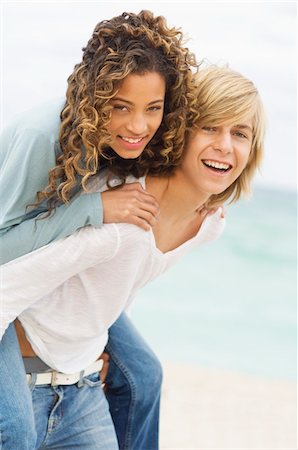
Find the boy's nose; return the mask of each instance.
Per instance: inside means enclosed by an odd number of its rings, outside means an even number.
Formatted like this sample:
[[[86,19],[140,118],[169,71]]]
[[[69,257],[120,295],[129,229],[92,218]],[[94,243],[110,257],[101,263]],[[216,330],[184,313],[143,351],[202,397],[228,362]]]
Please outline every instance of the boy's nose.
[[[232,139],[231,135],[227,132],[222,132],[224,133],[221,133],[217,136],[216,145],[215,145],[217,150],[219,150],[224,153],[229,153],[233,150]]]

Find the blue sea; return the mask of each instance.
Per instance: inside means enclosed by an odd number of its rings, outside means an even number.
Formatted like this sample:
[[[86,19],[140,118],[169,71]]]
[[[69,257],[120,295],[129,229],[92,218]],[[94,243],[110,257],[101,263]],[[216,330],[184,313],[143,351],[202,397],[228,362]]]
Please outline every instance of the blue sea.
[[[243,200],[227,208],[227,224],[224,234],[215,242],[193,250],[173,268],[140,291],[134,302],[132,317],[138,328],[160,358],[164,360],[192,364],[207,368],[231,370],[268,378],[292,381],[296,380],[296,368],[297,349],[296,330],[297,268],[296,251],[297,247],[296,236],[297,200],[295,192],[267,190],[258,188],[250,200]]]

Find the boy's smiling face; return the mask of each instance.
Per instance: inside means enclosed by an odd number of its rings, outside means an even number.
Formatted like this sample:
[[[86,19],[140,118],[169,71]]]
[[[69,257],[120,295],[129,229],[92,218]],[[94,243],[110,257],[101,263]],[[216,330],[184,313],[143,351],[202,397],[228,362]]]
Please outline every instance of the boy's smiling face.
[[[252,145],[253,136],[252,125],[250,121],[239,124],[224,124],[217,126],[202,126],[191,131],[188,136],[181,165],[181,170],[186,178],[201,192],[209,195],[218,194],[226,190],[240,175],[247,165]]]

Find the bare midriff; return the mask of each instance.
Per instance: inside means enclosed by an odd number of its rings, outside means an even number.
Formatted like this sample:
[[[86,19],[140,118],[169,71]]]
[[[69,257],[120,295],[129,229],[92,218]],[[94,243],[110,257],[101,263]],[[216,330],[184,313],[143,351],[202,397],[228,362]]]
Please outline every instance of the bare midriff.
[[[25,357],[35,357],[36,355],[26,337],[25,332],[20,322],[16,319],[14,322],[18,339],[21,352],[22,356]]]

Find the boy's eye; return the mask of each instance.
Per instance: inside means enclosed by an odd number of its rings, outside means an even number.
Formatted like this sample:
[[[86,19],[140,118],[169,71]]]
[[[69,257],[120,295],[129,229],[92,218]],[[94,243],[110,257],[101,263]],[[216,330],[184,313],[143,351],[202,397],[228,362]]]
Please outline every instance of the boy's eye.
[[[247,139],[247,136],[243,133],[239,131],[235,131],[234,134],[238,137],[245,139]]]
[[[203,126],[202,129],[206,131],[211,131],[209,132],[214,131],[216,130],[216,127],[207,126]]]

